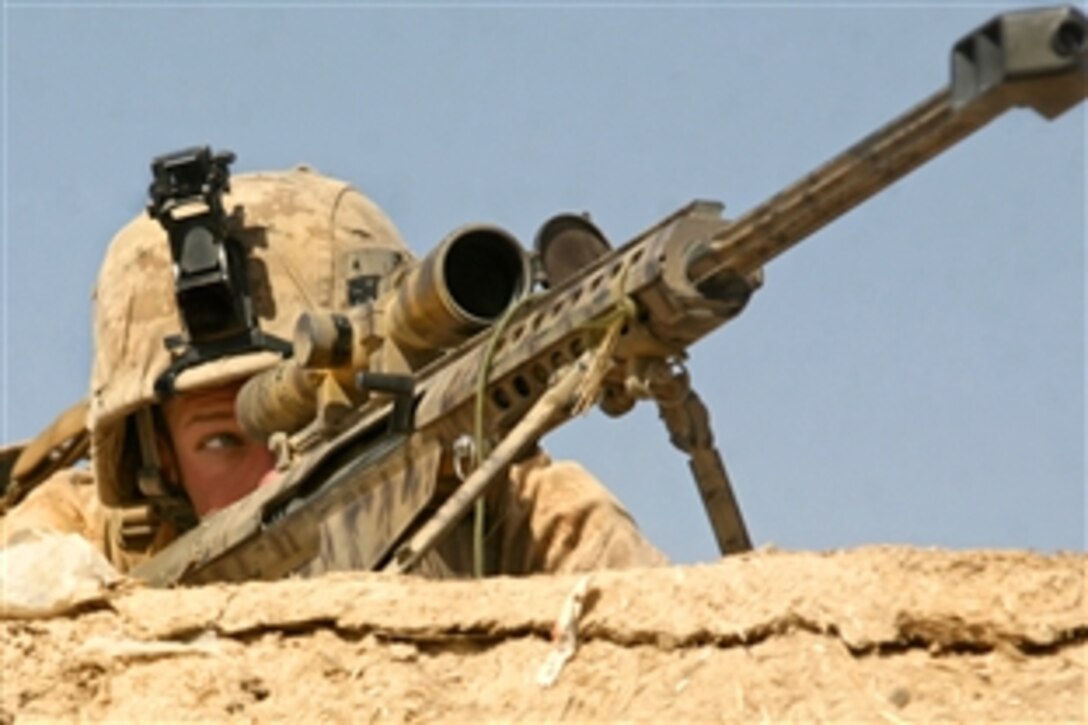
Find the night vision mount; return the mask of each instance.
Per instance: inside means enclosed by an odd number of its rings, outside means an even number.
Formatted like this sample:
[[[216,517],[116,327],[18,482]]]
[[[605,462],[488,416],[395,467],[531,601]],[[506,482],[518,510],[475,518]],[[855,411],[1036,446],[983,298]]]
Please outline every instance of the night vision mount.
[[[222,194],[230,190],[229,166],[236,156],[227,150],[213,155],[209,146],[190,148],[156,157],[151,164],[153,179],[149,189],[150,201],[146,210],[167,232],[173,262],[175,294],[185,334],[165,337],[164,343],[174,356],[172,364],[155,382],[156,391],[163,396],[172,394],[176,377],[185,369],[223,357],[251,351],[270,350],[289,357],[291,348],[288,342],[261,332],[254,311],[248,281],[246,247],[228,234],[228,217],[223,208]]]

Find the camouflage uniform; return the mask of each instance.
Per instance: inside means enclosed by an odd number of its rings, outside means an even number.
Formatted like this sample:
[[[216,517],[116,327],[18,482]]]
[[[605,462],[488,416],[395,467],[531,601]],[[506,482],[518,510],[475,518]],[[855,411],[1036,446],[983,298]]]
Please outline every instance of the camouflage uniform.
[[[496,522],[485,539],[489,573],[515,575],[576,572],[604,568],[621,568],[666,565],[667,559],[643,537],[621,504],[581,466],[573,462],[551,462],[543,452],[512,467],[507,484],[497,483],[488,499],[488,520]],[[80,534],[89,540],[124,572],[171,542],[176,535],[169,524],[161,524],[151,545],[137,552],[121,544],[122,510],[103,506],[99,500],[93,475],[84,470],[70,469],[54,474],[1,520],[0,541],[5,542],[18,531],[35,528]],[[466,518],[419,566],[419,573],[438,578],[465,576],[472,572],[471,516]]]
[[[135,417],[159,403],[153,384],[172,361],[163,338],[181,332],[165,232],[148,217],[136,218],[112,241],[100,274],[95,297],[95,357],[92,375],[89,419],[92,471],[66,470],[53,475],[3,518],[3,541],[19,530],[38,527],[82,534],[98,546],[123,571],[173,540],[177,526],[151,513],[164,510],[165,502],[140,486],[135,471],[148,464]],[[352,276],[369,275],[386,281],[413,258],[384,212],[352,187],[303,168],[287,172],[236,176],[224,208],[242,208],[232,233],[250,250],[249,281],[262,331],[290,340],[294,321],[302,311],[342,311],[349,305],[347,287]],[[540,451],[511,467],[507,482],[496,483],[487,497],[488,516],[487,557],[491,573],[519,574],[658,565],[666,559],[641,536],[629,515],[608,491],[576,463],[553,463]],[[237,382],[276,363],[278,356],[263,350],[220,359],[181,371],[174,384],[179,393]],[[418,569],[430,576],[458,576],[471,572],[471,523],[457,528]],[[143,537],[129,535],[143,526]]]

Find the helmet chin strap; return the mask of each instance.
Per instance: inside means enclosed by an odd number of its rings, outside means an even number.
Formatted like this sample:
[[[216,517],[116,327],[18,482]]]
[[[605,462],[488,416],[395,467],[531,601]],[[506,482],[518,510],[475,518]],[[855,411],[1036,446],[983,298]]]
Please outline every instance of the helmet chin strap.
[[[137,475],[137,484],[142,495],[147,498],[155,515],[170,523],[179,534],[196,526],[198,519],[191,503],[181,487],[168,485],[163,475],[163,469],[158,452],[158,436],[155,429],[152,410],[148,405],[135,412],[136,429],[141,459],[141,465]]]

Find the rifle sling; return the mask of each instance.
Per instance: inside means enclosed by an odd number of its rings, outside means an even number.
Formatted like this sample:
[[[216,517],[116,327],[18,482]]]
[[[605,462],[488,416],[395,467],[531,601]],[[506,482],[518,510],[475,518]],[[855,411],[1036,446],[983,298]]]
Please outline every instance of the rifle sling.
[[[71,466],[87,455],[90,446],[89,433],[86,426],[88,411],[87,400],[82,400],[61,413],[37,436],[24,446],[5,449],[5,457],[11,467],[0,488],[4,493],[0,509],[5,510],[12,508],[38,485],[48,479],[53,473]]]

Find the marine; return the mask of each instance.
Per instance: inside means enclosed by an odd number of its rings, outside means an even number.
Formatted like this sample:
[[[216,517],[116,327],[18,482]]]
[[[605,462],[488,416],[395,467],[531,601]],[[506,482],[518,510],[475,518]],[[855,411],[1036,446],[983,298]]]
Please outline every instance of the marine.
[[[247,344],[202,357],[178,342],[204,322],[177,301],[208,292],[196,274],[186,291],[178,280],[191,260],[171,258],[172,231],[153,214],[141,214],[124,227],[110,243],[95,286],[93,316],[94,356],[87,402],[60,418],[35,446],[8,449],[11,481],[5,482],[11,507],[0,521],[0,544],[29,529],[78,533],[94,544],[120,570],[126,572],[164,548],[201,519],[237,501],[277,475],[274,456],[264,442],[250,437],[235,415],[235,398],[244,382],[280,361],[297,319],[302,313],[347,311],[357,300],[360,283],[381,285],[413,262],[414,258],[385,212],[354,187],[303,166],[291,170],[243,174],[232,177],[223,197],[228,236],[240,251],[221,265],[224,270],[245,268],[234,283],[244,292],[239,314],[249,314],[260,326]],[[552,461],[544,451],[533,447],[486,496],[485,573],[514,575],[662,565],[666,558],[642,536],[630,515],[607,489],[578,463]],[[436,577],[465,577],[473,572],[472,522],[466,519],[415,568],[418,573]],[[71,450],[81,436],[89,439],[90,467],[57,466],[58,450]]]

